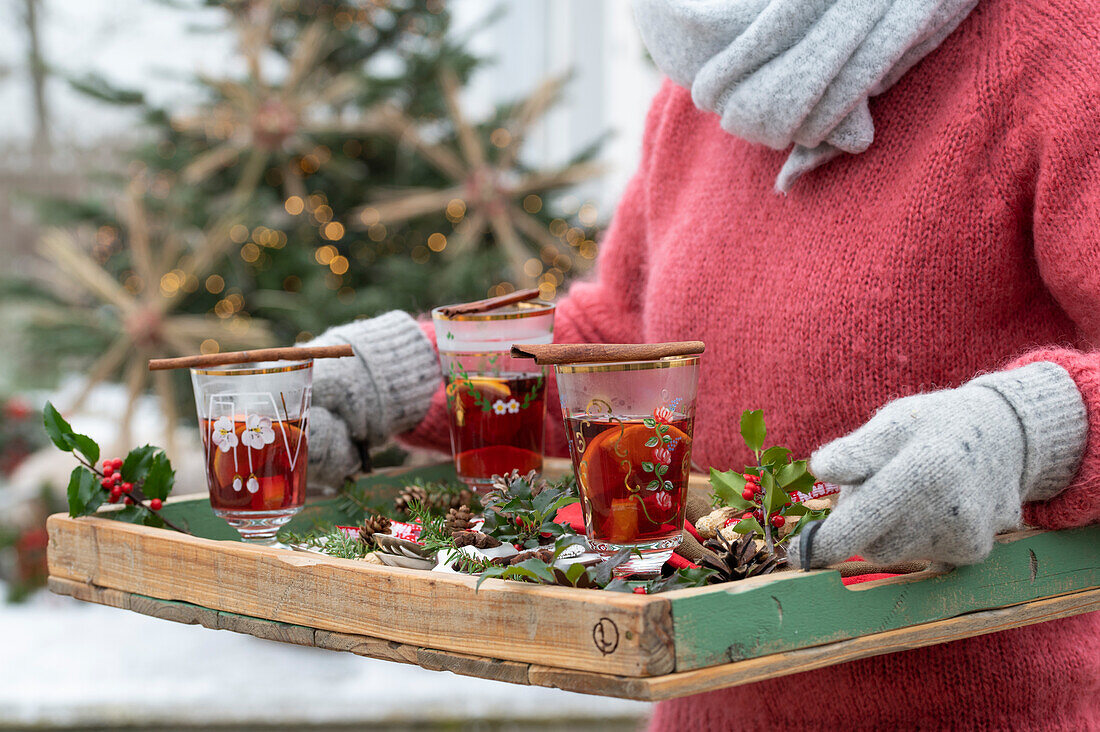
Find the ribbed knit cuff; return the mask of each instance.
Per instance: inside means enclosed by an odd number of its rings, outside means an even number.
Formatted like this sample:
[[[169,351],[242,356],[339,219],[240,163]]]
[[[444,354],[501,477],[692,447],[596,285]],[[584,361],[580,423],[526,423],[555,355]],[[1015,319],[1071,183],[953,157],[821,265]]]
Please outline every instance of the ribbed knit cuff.
[[[1029,501],[1046,500],[1061,492],[1074,477],[1083,455],[1087,433],[1087,411],[1076,383],[1064,368],[1051,362],[1038,362],[1014,369],[986,375],[973,380],[969,384],[984,386],[996,391],[1012,406],[1021,425],[1025,440],[1024,468],[1021,484],[1021,499]]]
[[[415,320],[405,312],[393,311],[383,315],[333,328],[311,343],[317,345],[348,343],[355,351],[359,361],[350,363],[351,359],[333,359],[316,370],[314,391],[316,399],[331,410],[337,411],[348,424],[351,438],[376,446],[392,435],[414,427],[427,413],[431,398],[440,381],[440,372],[435,351]]]

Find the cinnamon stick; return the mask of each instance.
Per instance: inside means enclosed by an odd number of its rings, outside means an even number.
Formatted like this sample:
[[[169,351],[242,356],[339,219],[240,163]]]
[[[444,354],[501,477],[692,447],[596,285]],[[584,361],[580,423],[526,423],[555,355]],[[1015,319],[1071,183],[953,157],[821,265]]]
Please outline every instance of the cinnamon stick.
[[[467,314],[484,312],[520,302],[528,301],[538,297],[540,291],[536,289],[525,289],[504,295],[472,302],[439,308],[439,312],[448,318],[461,314]]]
[[[215,366],[254,362],[347,357],[355,355],[351,345],[335,345],[331,346],[271,348],[163,359],[151,359],[148,365],[149,371],[197,367]]]
[[[513,345],[511,351],[512,357],[523,358],[533,358],[538,365],[577,363],[588,363],[656,360],[661,358],[699,354],[704,353],[705,344],[701,341],[687,341],[652,344],[567,344]]]

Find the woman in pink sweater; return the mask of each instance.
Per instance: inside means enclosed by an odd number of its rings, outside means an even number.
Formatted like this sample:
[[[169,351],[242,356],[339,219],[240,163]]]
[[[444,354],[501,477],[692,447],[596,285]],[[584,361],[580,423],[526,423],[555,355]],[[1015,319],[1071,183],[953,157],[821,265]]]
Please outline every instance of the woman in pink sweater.
[[[815,473],[846,485],[840,506],[800,552],[801,563],[816,567],[857,553],[883,561],[928,557],[961,565],[983,559],[995,533],[1018,523],[1062,529],[1100,520],[1100,191],[1100,11],[1091,0],[888,2],[646,2],[637,3],[640,28],[657,64],[672,77],[652,103],[641,162],[602,244],[596,278],[574,285],[558,306],[557,342],[706,341],[693,458],[703,466],[739,467],[749,459],[736,433],[742,409],[765,408],[772,439],[812,458]],[[657,729],[906,728],[1071,729],[1100,728],[1100,614],[1089,614],[658,704],[652,724]],[[351,341],[361,356],[354,379],[365,387],[355,400],[319,369],[317,444],[329,446],[310,459],[316,476],[341,477],[359,465],[355,447],[405,429],[411,443],[447,449],[445,406],[430,342],[412,320],[401,313],[331,330],[321,341]],[[565,454],[560,414],[549,415],[547,451]]]

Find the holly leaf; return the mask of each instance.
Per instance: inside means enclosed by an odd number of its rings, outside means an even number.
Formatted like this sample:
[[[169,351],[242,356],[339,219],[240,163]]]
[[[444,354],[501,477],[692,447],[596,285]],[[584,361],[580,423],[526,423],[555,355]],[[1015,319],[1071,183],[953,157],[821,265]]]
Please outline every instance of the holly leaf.
[[[495,566],[487,569],[480,573],[478,580],[475,586],[475,592],[479,589],[482,583],[486,580],[492,578],[501,578],[503,574],[507,571],[508,567],[499,567]]]
[[[67,452],[79,451],[88,462],[94,464],[100,459],[100,449],[97,443],[91,438],[85,435],[74,432],[71,426],[51,403],[47,402],[43,410],[43,418],[45,430],[53,443],[60,449]]]
[[[69,516],[74,517],[92,514],[104,501],[106,496],[99,483],[98,476],[85,466],[78,466],[71,472],[70,479],[67,489],[67,495],[69,507]]]
[[[742,497],[746,481],[742,474],[735,471],[720,472],[711,467],[710,472],[710,482],[715,494],[724,505],[736,508],[748,508],[751,504]]]
[[[761,480],[761,486],[764,492],[763,505],[766,515],[770,515],[772,512],[781,507],[789,500],[787,495],[779,485],[775,478],[769,472],[765,472]]]
[[[806,460],[799,460],[780,466],[776,473],[776,478],[781,487],[786,488],[799,478],[807,473]]]
[[[768,465],[779,464],[785,466],[788,462],[790,455],[790,450],[786,448],[778,446],[773,446],[764,451],[760,459],[760,465]]]
[[[129,523],[144,525],[152,527],[161,528],[164,526],[164,522],[159,516],[143,507],[136,505],[132,505],[111,513],[111,518]]]
[[[785,491],[792,492],[796,491],[805,492],[810,491],[817,479],[810,473],[806,472],[784,487]]]
[[[551,567],[546,563],[536,558],[531,558],[517,565],[512,565],[512,570],[522,571],[531,575],[537,580],[551,584],[555,584],[555,579]]]
[[[153,456],[141,489],[142,493],[149,499],[166,499],[173,488],[175,473],[165,453],[157,451]]]
[[[157,453],[161,452],[160,448],[154,446],[147,445],[131,450],[127,456],[120,471],[124,481],[136,484],[146,479]]]
[[[785,537],[785,541],[789,541],[796,536],[801,533],[804,528],[815,521],[822,520],[828,512],[826,510],[821,512],[807,512],[795,525],[789,534]]]
[[[556,560],[564,550],[571,546],[576,545],[586,546],[586,541],[585,537],[575,534],[571,534],[560,538],[555,542],[555,547],[553,556]],[[571,565],[575,567],[580,565]]]
[[[587,568],[582,564],[577,563],[569,566],[565,571],[565,577],[570,584],[576,586],[577,582],[581,576],[585,574]]]
[[[606,585],[611,581],[614,569],[627,561],[635,554],[636,550],[628,548],[619,551],[609,558],[592,568],[592,579],[594,583],[602,587]]]
[[[753,451],[756,452],[761,450],[766,436],[766,429],[762,410],[747,410],[741,414],[740,427],[741,434],[748,448]]]
[[[733,526],[733,530],[737,533],[742,534],[756,533],[763,534],[763,529],[754,516],[749,516],[741,519],[738,523]]]

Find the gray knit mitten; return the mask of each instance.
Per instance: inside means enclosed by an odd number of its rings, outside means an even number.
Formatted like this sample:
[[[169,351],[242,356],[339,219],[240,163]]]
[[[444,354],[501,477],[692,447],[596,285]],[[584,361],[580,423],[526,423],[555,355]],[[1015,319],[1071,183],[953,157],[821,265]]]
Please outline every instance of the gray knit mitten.
[[[922,558],[956,565],[977,563],[991,551],[994,534],[1019,526],[1022,501],[1043,500],[1058,494],[1072,479],[1082,458],[1087,430],[1086,408],[1075,382],[1062,367],[1048,362],[1039,362],[1008,371],[984,375],[954,389],[902,398],[885,406],[862,428],[821,448],[811,457],[810,468],[819,479],[843,485],[836,510],[815,528],[808,528],[791,542],[790,555],[802,567],[825,567],[857,554],[879,564]]]
[[[334,327],[307,344],[311,346],[349,344],[355,349],[356,358],[320,359],[314,362],[313,403],[310,413],[308,479],[310,485],[336,487],[361,469],[361,450],[380,444],[392,435],[414,427],[426,415],[431,397],[441,381],[438,361],[432,345],[415,320],[406,313],[393,311],[383,315]]]

